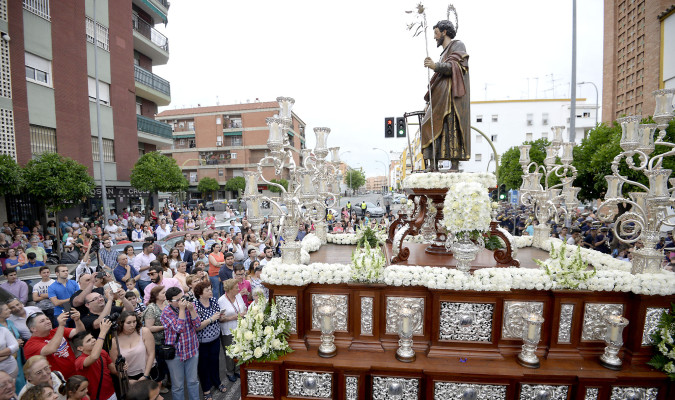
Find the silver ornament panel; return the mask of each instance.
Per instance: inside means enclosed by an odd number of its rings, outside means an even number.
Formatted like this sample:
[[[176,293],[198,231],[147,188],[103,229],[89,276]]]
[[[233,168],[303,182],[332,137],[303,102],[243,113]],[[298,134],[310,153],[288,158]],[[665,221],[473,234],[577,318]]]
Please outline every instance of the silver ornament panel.
[[[567,400],[568,396],[569,386],[565,385],[538,385],[522,384],[521,387],[520,400],[532,400],[536,399],[557,400]]]
[[[263,396],[267,396],[271,397],[274,395],[273,390],[273,371],[247,370],[247,383],[248,395]]]
[[[445,382],[434,382],[434,399],[439,400],[460,399],[469,398],[477,400],[506,400],[507,389],[507,385],[491,385],[467,383]]]
[[[414,335],[423,335],[424,309],[425,298],[401,297],[386,297],[386,334],[398,334],[400,316],[399,311],[404,308],[411,308],[414,312],[413,317],[411,322]]]
[[[358,392],[359,394],[358,385],[358,376],[347,376],[345,379],[345,396],[346,400],[358,400]]]
[[[521,339],[523,336],[524,322],[522,318],[523,313],[534,313],[543,317],[543,302],[531,302],[509,301],[504,301],[504,309],[502,329],[502,339]]]
[[[586,388],[585,397],[584,395],[584,400],[598,400],[599,390],[599,388]]]
[[[574,310],[575,304],[561,304],[560,314],[560,318],[558,332],[558,343],[571,343],[571,333]]]
[[[322,398],[328,399],[332,398],[332,373],[320,373],[305,371],[297,371],[289,370],[287,378],[288,390],[289,396],[301,397]]]
[[[646,388],[644,387],[621,387],[613,386],[611,389],[610,400],[657,400],[659,390],[655,387]]]
[[[623,315],[623,304],[585,303],[583,322],[582,335],[581,339],[584,341],[604,341],[607,331],[607,327],[604,318],[605,315],[612,314]]]
[[[281,315],[290,322],[290,333],[297,333],[297,308],[296,297],[292,296],[275,296],[274,300],[275,299],[280,316]]]
[[[642,340],[641,344],[644,346],[648,346],[652,345],[652,341],[651,336],[657,330],[657,326],[660,320],[662,313],[664,312],[668,313],[670,311],[666,308],[647,308],[646,311],[644,326]]]
[[[360,327],[361,331],[361,335],[373,335],[373,297],[360,297],[361,310],[360,319],[361,322]]]
[[[441,302],[440,313],[440,320],[439,339],[442,340],[474,342],[491,342],[492,338],[492,331],[494,308],[494,304],[490,303],[470,303],[448,302]]]
[[[342,332],[347,332],[348,328],[348,295],[334,295],[312,294],[312,330],[321,330],[321,317],[318,311],[319,307],[326,305],[331,305],[335,307],[336,311],[334,315],[333,320],[335,331]]]
[[[419,380],[414,378],[399,378],[389,377],[373,376],[372,399],[375,400],[414,400],[419,398]],[[399,390],[395,390],[400,388],[400,394],[398,394]],[[395,394],[391,392],[398,392]]]

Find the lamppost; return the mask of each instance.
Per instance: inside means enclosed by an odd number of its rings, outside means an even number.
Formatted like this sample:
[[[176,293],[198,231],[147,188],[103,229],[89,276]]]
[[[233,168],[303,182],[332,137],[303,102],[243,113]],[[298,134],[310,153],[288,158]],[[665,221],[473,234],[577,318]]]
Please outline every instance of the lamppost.
[[[388,168],[387,167],[384,163],[384,162],[377,160],[376,161],[381,164],[382,164],[384,168],[385,174],[384,176],[387,177]],[[387,181],[387,189],[388,191],[389,184]]]
[[[595,88],[596,96],[596,104],[595,108],[596,112],[595,117],[595,124],[597,128],[598,122],[598,117],[599,107],[598,100],[599,102],[598,93],[598,89],[596,85],[592,82],[588,81],[590,82],[579,82],[578,85],[587,84],[591,84]]]
[[[388,162],[387,163],[386,173],[385,176],[387,176],[387,189],[388,191],[388,187],[391,185],[390,172],[389,170],[391,165],[391,161],[388,153],[384,150],[380,148],[374,147],[373,146],[373,150],[379,150],[385,153]]]

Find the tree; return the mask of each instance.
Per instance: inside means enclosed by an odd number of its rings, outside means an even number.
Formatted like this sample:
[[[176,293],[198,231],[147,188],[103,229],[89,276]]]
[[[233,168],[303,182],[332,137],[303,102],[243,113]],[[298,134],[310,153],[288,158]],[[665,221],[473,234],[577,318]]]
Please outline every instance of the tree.
[[[226,182],[225,187],[224,185],[225,190],[236,192],[242,191],[245,189],[246,183],[244,178],[242,177],[233,177]]]
[[[218,182],[213,178],[205,177],[201,179],[200,178],[197,188],[200,193],[202,193],[202,197],[205,198],[207,194],[212,194],[212,192],[219,190],[220,186]]]
[[[344,182],[348,187],[354,191],[358,190],[358,189],[364,185],[366,181],[364,172],[362,170],[350,169],[345,173]]]
[[[188,188],[189,184],[183,175],[181,170],[174,159],[163,155],[158,152],[151,152],[145,154],[139,158],[131,172],[130,181],[132,186],[141,191],[147,191],[150,193],[148,197],[148,204],[151,204],[151,196],[159,191],[170,192],[184,190]]]
[[[74,160],[55,153],[43,153],[36,158],[28,162],[22,172],[22,180],[27,183],[24,189],[50,211],[55,213],[62,210],[79,204],[89,197],[95,188],[94,180],[88,173],[87,167]]]
[[[273,179],[269,182],[276,183],[281,185],[285,188],[284,189],[288,190],[288,181],[285,179]],[[269,189],[272,192],[277,193],[281,193],[281,189],[275,186],[270,186]]]
[[[0,196],[4,196],[10,194],[18,194],[22,188],[22,172],[20,167],[12,157],[8,155],[0,155]]]
[[[513,146],[500,157],[499,176],[499,184],[506,184],[506,190],[517,189],[521,188],[523,171],[519,162],[520,156],[520,150],[518,146]],[[535,162],[541,166],[546,156],[546,147],[550,142],[546,139],[542,138],[531,142],[527,141],[522,144],[532,146],[529,153],[531,162]],[[559,183],[559,179],[549,179],[549,187]],[[544,178],[542,178],[542,187],[544,184]]]

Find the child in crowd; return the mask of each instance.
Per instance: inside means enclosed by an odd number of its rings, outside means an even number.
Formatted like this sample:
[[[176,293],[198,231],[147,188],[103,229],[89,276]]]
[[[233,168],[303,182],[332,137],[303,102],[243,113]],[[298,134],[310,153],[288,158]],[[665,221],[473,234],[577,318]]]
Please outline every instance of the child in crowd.
[[[117,374],[115,365],[108,353],[102,349],[104,343],[104,339],[108,333],[112,325],[110,320],[104,319],[100,324],[100,332],[98,337],[94,337],[91,333],[85,332],[81,332],[74,336],[72,342],[74,347],[81,352],[80,356],[75,361],[76,372],[84,376],[92,384],[88,386],[88,393],[90,398],[104,400],[116,397],[111,374]],[[101,381],[100,392],[99,390],[98,381]]]
[[[46,239],[43,242],[45,250],[45,251],[47,254],[51,254],[53,249],[54,237],[53,235],[47,235]]]
[[[129,291],[134,292],[140,299],[140,293],[138,289],[137,288],[137,283],[135,279],[133,278],[129,278],[125,283],[126,287],[126,291],[129,292]]]
[[[88,394],[89,387],[89,383],[85,377],[80,375],[74,375],[69,378],[65,386],[65,395],[67,400],[90,400]]]
[[[146,307],[143,303],[138,301],[139,297],[137,295],[134,291],[127,291],[125,295],[125,297],[134,307],[134,311],[135,311],[137,315],[141,316],[145,310]]]

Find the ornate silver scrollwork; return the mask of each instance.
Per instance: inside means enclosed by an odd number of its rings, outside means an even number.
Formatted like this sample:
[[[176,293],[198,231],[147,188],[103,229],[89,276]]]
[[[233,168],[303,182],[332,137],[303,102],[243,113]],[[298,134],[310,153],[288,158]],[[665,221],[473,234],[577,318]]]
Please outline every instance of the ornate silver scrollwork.
[[[561,304],[560,315],[560,319],[558,333],[558,343],[571,343],[571,328],[573,318],[574,308],[574,304]]]
[[[273,388],[273,371],[247,370],[247,386],[249,395],[262,396],[270,396],[270,397],[274,395]]]
[[[470,303],[448,302],[441,302],[440,319],[440,331],[439,336],[440,340],[483,342],[490,342],[492,333],[492,321],[494,309],[494,304],[488,303]]]
[[[530,302],[508,301],[504,301],[504,313],[502,329],[502,339],[521,339],[523,335],[523,331],[525,324],[522,317],[523,313],[534,313],[543,317],[543,302]]]
[[[348,328],[348,295],[334,295],[312,294],[312,330],[321,330],[321,317],[317,311],[319,307],[329,304],[334,306],[337,309],[333,319],[335,328],[335,331],[347,332]]]
[[[358,400],[358,392],[359,394],[358,385],[358,376],[347,376],[345,379],[345,394],[346,400]]]
[[[434,400],[456,399],[467,400],[506,400],[507,385],[489,385],[468,383],[446,382],[437,382],[434,382]]]
[[[610,400],[656,400],[658,396],[659,391],[657,387],[624,387],[612,386],[611,391]]]
[[[296,297],[292,296],[275,296],[275,300],[280,314],[281,315],[290,322],[290,333],[297,333],[297,310]]]
[[[538,385],[522,384],[521,387],[520,400],[567,400],[568,396],[569,386],[565,385]]]
[[[657,330],[657,326],[663,312],[667,313],[670,311],[666,308],[647,308],[646,311],[642,340],[641,344],[644,346],[652,345],[651,335]]]
[[[297,396],[317,398],[324,398],[328,399],[332,398],[332,373],[320,373],[305,371],[288,371],[288,394],[291,396]]]
[[[599,390],[599,388],[586,388],[585,397],[584,395],[584,400],[598,400]]]
[[[400,315],[399,311],[404,308],[409,308],[413,310],[414,314],[411,322],[413,327],[413,335],[423,335],[424,309],[424,298],[400,297],[386,297],[386,333],[391,334],[398,335],[398,331]]]
[[[608,314],[613,314],[622,315],[624,308],[622,304],[585,303],[582,333],[581,339],[584,341],[601,341],[605,339],[607,327],[603,317]]]
[[[373,297],[361,297],[361,322],[360,327],[361,331],[361,335],[372,335],[373,331]]]
[[[414,378],[397,378],[391,377],[373,376],[372,399],[375,400],[397,400],[418,399],[419,385],[419,380]]]

